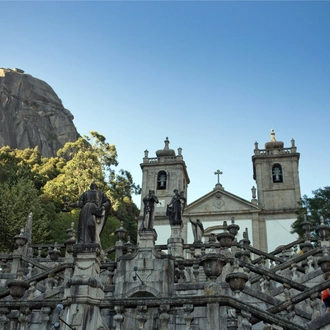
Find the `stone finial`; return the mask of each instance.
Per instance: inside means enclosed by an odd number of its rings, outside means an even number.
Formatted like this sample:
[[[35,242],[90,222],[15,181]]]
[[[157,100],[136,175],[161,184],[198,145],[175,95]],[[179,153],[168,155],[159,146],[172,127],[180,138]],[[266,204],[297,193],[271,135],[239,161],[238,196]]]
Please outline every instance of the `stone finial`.
[[[274,129],[271,129],[270,136],[271,138],[271,142],[276,142],[275,136],[275,132]]]
[[[254,185],[251,189],[252,195],[252,199],[256,199],[256,189]]]
[[[144,157],[147,158],[148,158],[149,151],[146,149],[144,152]]]
[[[178,156],[182,156],[182,149],[180,146],[178,149]]]
[[[165,149],[169,149],[169,144],[170,142],[167,136],[164,142],[165,144],[164,150]]]
[[[24,232],[25,232],[25,235],[28,240],[28,243],[31,244],[32,242],[32,224],[33,216],[32,212],[30,212],[27,219]]]

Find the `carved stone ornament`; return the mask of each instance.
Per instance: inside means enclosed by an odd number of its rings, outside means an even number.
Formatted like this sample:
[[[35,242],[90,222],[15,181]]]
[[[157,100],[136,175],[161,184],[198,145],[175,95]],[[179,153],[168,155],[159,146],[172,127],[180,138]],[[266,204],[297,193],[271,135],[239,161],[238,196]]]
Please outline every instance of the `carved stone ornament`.
[[[223,207],[225,203],[224,202],[222,199],[222,196],[220,192],[216,193],[214,202],[213,203],[214,206],[219,209]]]

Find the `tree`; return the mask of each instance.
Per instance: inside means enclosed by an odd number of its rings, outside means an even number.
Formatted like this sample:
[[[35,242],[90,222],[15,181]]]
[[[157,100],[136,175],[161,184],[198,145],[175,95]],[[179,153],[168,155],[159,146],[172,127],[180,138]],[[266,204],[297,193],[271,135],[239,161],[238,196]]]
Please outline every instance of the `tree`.
[[[6,251],[14,249],[14,237],[19,234],[21,229],[25,227],[27,217],[31,211],[33,216],[32,242],[45,242],[49,237],[49,225],[51,220],[48,215],[48,214],[40,200],[38,195],[38,191],[31,180],[21,178],[15,183],[9,183],[7,182],[0,186],[0,212],[1,210],[0,217],[1,228],[0,235],[0,251]]]
[[[319,189],[312,192],[315,197],[309,197],[305,194],[302,198],[299,209],[297,211],[297,219],[292,225],[292,233],[298,233],[301,238],[304,233],[301,227],[301,223],[306,220],[310,222],[311,226],[312,235],[315,235],[315,230],[318,225],[320,225],[320,218],[323,217],[324,219],[324,224],[330,225],[330,185]]]
[[[47,182],[43,188],[43,199],[49,198],[55,202],[58,212],[62,209],[64,199],[67,198],[72,202],[76,202],[83,192],[89,189],[91,182],[96,182],[100,190],[107,194],[110,199],[112,204],[113,214],[109,217],[102,236],[108,235],[107,244],[114,242],[113,229],[119,228],[121,220],[125,222],[125,228],[129,227],[129,230],[132,241],[136,241],[137,232],[135,219],[138,214],[138,210],[132,199],[132,193],[140,193],[140,187],[135,184],[131,175],[128,171],[120,170],[117,172],[113,169],[118,165],[117,156],[117,152],[115,146],[107,143],[104,136],[96,132],[90,132],[91,136],[85,136],[80,138],[74,142],[66,143],[64,147],[57,152],[58,156],[64,164],[59,170],[60,174]],[[65,226],[69,225],[70,218],[77,226],[77,215],[73,216],[73,210],[72,215],[68,214],[60,216],[66,219]]]

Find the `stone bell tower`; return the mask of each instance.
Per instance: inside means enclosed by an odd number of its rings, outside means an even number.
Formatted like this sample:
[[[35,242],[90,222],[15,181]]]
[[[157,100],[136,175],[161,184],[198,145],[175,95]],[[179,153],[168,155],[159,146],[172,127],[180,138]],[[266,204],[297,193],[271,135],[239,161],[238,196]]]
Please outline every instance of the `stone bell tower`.
[[[149,190],[154,190],[158,198],[159,203],[155,205],[155,225],[169,225],[168,219],[166,216],[166,207],[170,202],[174,194],[172,190],[177,189],[182,192],[187,199],[187,188],[190,181],[188,175],[185,162],[184,162],[182,154],[182,149],[178,148],[177,153],[168,147],[170,142],[166,136],[164,149],[156,150],[156,157],[149,157],[149,152],[147,149],[144,153],[143,163],[140,164],[142,171],[141,214],[140,214],[139,221],[143,216],[144,207],[143,203],[143,199],[149,192]]]
[[[297,218],[294,212],[297,207],[301,197],[298,166],[300,154],[296,150],[295,141],[291,139],[291,147],[285,148],[284,143],[275,139],[275,133],[272,128],[270,142],[265,143],[265,149],[259,149],[257,141],[255,144],[254,155],[252,156],[253,168],[253,176],[256,182],[257,188],[257,192],[258,204],[264,212],[269,214],[284,213],[293,214],[293,218]]]

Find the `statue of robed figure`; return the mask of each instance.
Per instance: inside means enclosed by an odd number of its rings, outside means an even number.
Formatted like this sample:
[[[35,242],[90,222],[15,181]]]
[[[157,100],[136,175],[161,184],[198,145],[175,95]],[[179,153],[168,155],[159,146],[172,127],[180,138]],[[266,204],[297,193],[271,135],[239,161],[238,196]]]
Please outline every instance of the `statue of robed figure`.
[[[204,234],[204,228],[202,222],[201,223],[200,219],[196,219],[196,221],[194,221],[189,217],[190,222],[192,226],[192,230],[194,238],[194,243],[202,243],[202,238]]]
[[[167,206],[166,215],[167,215],[169,219],[170,225],[182,225],[182,218],[186,203],[186,198],[184,197],[184,193],[183,191],[179,193],[180,192],[176,189],[175,188],[174,193],[175,194],[172,198],[171,202]]]
[[[155,207],[155,204],[157,204],[160,202],[155,194],[154,190],[149,190],[149,191],[148,195],[143,198],[144,208],[144,213],[142,223],[140,229],[143,230],[152,230],[154,227]]]
[[[79,217],[78,228],[78,243],[88,244],[91,243],[96,243],[100,244],[100,236],[104,227],[111,208],[111,203],[109,199],[103,192],[99,191],[97,185],[93,182],[90,187],[90,189],[82,194],[79,199],[76,203],[69,204],[70,207],[80,207],[81,209]]]

